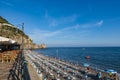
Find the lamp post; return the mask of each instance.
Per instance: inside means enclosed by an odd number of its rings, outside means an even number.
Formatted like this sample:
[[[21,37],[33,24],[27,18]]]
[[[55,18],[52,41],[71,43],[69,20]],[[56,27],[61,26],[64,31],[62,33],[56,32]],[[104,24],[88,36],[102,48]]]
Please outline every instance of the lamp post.
[[[22,23],[22,53],[23,55],[24,45],[24,37],[23,39],[24,33],[24,23]]]
[[[24,57],[24,51],[23,53],[24,49],[24,23],[20,24],[20,25],[22,28],[22,43],[21,48],[22,52],[21,55],[21,59],[22,63],[20,63],[21,69],[21,79],[19,80],[30,80],[30,76],[28,72],[27,62]]]
[[[22,27],[22,35],[21,48],[22,53],[23,55],[24,45],[24,37],[23,39],[24,33],[24,23],[20,24],[16,27],[22,26],[20,27]]]

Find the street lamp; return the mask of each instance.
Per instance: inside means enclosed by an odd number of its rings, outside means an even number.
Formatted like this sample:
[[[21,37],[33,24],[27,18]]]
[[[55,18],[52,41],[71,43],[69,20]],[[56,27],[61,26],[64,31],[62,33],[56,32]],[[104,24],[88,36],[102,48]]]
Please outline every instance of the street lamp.
[[[24,33],[24,23],[22,23],[22,53],[23,55],[24,45],[24,37],[23,39]]]

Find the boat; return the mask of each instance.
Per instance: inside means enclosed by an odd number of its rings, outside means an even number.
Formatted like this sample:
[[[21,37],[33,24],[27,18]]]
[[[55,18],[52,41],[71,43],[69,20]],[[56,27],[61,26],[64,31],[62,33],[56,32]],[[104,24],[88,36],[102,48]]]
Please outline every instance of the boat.
[[[87,59],[88,59],[92,58],[89,56],[84,57]]]

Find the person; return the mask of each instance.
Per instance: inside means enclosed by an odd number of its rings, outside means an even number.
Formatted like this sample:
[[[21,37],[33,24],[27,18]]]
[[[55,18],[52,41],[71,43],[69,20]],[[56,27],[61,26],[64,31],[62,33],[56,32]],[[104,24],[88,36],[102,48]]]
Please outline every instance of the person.
[[[90,73],[90,69],[91,68],[87,67],[87,73]]]

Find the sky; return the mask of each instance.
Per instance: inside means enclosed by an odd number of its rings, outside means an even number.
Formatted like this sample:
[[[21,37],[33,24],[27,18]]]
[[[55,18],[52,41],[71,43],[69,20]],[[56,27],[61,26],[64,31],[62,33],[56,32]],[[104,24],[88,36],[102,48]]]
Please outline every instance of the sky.
[[[4,17],[6,19],[15,26],[24,22],[24,29],[25,33],[29,35],[32,40],[37,44],[45,43],[48,46],[57,47],[55,46],[65,47],[94,46],[120,46],[120,0],[0,0],[0,16]],[[21,29],[20,25],[19,28]]]

